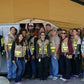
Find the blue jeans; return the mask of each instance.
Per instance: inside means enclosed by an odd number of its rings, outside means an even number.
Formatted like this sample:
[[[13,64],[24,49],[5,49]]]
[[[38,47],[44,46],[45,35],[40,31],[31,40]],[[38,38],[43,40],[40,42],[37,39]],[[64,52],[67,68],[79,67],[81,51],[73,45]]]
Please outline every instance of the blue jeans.
[[[8,58],[7,63],[8,75],[7,77],[9,78],[7,79],[16,78],[16,67],[14,63],[12,62],[11,57],[11,52],[9,50],[8,54],[9,52],[9,60]]]
[[[31,63],[32,71],[32,75],[36,76],[36,59],[32,60],[31,58]]]
[[[54,56],[51,57],[50,70],[50,75],[55,76],[53,77],[58,77],[58,62],[57,57],[55,60]]]
[[[15,62],[17,67],[16,76],[15,82],[17,82],[21,81],[21,79],[24,73],[25,69],[25,60],[16,60]]]

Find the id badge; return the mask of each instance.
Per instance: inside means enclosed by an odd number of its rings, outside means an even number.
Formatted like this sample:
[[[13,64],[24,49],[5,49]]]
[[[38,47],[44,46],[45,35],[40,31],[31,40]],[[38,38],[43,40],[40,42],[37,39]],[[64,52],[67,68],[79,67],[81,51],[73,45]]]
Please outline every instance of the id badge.
[[[41,58],[40,59],[39,57],[38,62],[41,62]]]

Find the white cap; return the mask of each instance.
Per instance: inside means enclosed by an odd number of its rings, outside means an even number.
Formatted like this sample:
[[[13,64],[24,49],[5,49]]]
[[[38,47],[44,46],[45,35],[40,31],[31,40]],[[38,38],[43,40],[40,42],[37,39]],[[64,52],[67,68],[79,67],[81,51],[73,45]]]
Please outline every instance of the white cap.
[[[34,26],[34,24],[33,23],[29,23],[29,26]]]

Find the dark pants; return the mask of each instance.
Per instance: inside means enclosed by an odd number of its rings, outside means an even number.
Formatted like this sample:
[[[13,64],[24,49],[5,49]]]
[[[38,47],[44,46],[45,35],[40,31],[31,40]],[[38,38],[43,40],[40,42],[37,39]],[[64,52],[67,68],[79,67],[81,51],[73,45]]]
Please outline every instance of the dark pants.
[[[25,60],[18,60],[14,61],[16,62],[17,69],[16,73],[16,77],[15,82],[17,82],[21,81],[21,79],[24,73],[25,69]]]
[[[31,68],[31,64],[29,60],[26,64],[25,69],[25,75],[27,75],[31,76],[32,74]]]
[[[32,59],[32,56],[30,56],[30,61],[27,62],[26,66],[26,70],[27,74],[31,76],[31,75],[36,76],[36,71],[37,73],[36,68],[36,59]]]
[[[37,61],[38,67],[38,74],[41,80],[46,80],[48,76],[49,63],[49,58],[47,57],[43,57],[45,58],[40,58],[40,62],[38,57],[38,63]]]
[[[79,57],[81,55],[78,55],[78,57],[75,58],[73,54],[72,62],[71,60],[72,64],[72,75],[79,75],[80,74],[82,70],[80,69],[82,69],[81,58]]]
[[[59,59],[60,65],[60,71],[63,76],[63,78],[68,79],[70,78],[70,69],[71,71],[70,66],[70,59],[66,58],[63,54],[62,57],[61,55]]]

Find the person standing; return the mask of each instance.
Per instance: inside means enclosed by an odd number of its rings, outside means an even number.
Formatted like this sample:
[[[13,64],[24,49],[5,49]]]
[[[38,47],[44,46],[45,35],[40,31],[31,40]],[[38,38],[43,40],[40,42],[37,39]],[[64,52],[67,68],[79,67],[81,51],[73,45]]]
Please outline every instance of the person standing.
[[[27,50],[26,45],[23,39],[23,36],[20,32],[17,36],[17,37],[15,41],[15,43],[14,41],[12,47],[11,51],[12,57],[11,56],[12,60],[12,61],[16,66],[17,67],[16,76],[15,80],[16,84],[22,84],[21,80],[25,70],[25,63],[27,63],[27,57],[26,52],[27,54],[26,50],[26,48]]]
[[[46,24],[45,30],[46,32],[46,37],[45,38],[49,40],[50,40],[52,28],[51,30],[51,24]]]
[[[40,24],[37,23],[35,27],[35,36],[39,36],[38,35],[40,28]]]
[[[40,80],[47,80],[48,74],[49,61],[50,53],[50,45],[49,40],[45,39],[45,32],[41,32],[41,38],[37,41],[36,48],[36,53],[37,63],[38,69],[38,73]]]
[[[67,79],[70,79],[70,72],[71,68],[70,70],[71,65],[70,64],[70,60],[72,57],[73,51],[72,44],[71,40],[67,37],[67,31],[66,30],[62,30],[61,34],[60,47],[60,59],[59,57],[60,65],[60,71],[62,75],[62,76],[63,77],[59,78],[65,82],[69,80]]]
[[[30,60],[31,70],[33,72],[29,72],[32,73],[29,75],[32,75],[32,79],[35,79],[36,75],[36,49],[35,51],[36,42],[36,40],[37,42],[36,37],[33,29],[31,32],[31,35],[29,39],[28,38],[29,51]]]
[[[10,34],[7,35],[4,40],[5,48],[6,53],[7,65],[8,73],[7,77],[11,82],[11,79],[15,79],[16,77],[16,67],[14,63],[12,62],[11,57],[11,53],[12,43],[14,42],[15,38],[15,36],[14,36],[16,32],[15,27],[11,27],[10,30]]]
[[[73,32],[73,36],[72,43],[74,52],[73,52],[72,65],[72,72],[73,78],[75,78],[79,77],[81,66],[80,68],[81,60],[81,39],[78,35],[78,29],[75,29],[74,27]]]
[[[26,37],[27,35],[27,39],[29,39],[31,35],[31,33],[34,29],[34,24],[33,23],[29,23],[27,28],[27,32]]]
[[[51,61],[50,66],[50,74],[49,78],[53,78],[51,79],[56,80],[58,77],[58,61],[57,56],[60,42],[60,39],[57,34],[57,30],[58,29],[54,28],[52,30],[52,36],[50,40],[50,45],[51,55],[52,56],[51,59],[50,63]]]
[[[82,68],[83,72],[81,81],[84,81],[84,37],[83,35],[82,41],[81,48],[82,60]]]

